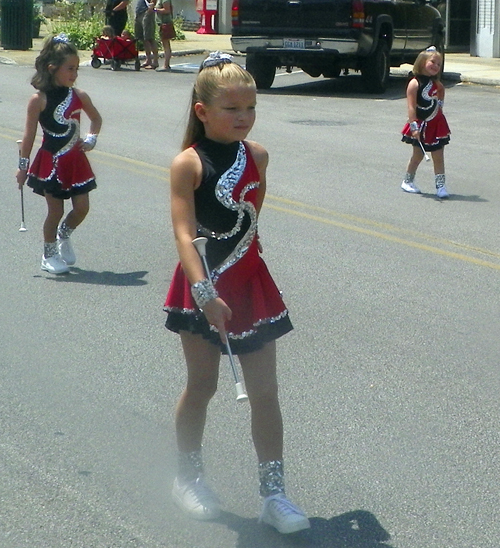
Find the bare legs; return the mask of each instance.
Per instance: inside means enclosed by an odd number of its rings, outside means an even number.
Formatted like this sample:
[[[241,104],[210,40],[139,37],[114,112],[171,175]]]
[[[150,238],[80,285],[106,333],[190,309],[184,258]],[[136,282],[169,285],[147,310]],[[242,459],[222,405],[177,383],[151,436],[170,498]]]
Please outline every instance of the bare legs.
[[[150,66],[153,68],[158,68],[158,50],[155,39],[151,40],[144,40],[144,47],[146,55],[147,63],[146,61],[146,66]]]
[[[283,430],[282,417],[278,397],[278,388],[276,372],[276,343],[272,341],[256,352],[239,356],[251,407],[252,433],[253,440],[259,462],[281,460],[283,456]]]
[[[182,331],[181,339],[186,360],[188,377],[186,387],[177,405],[175,421],[178,449],[182,452],[191,452],[200,450],[201,448],[208,404],[217,389],[220,350],[214,345],[205,340],[201,336]]]
[[[162,42],[164,51],[164,69],[170,69],[170,61],[172,53],[171,50],[170,39],[167,39],[163,40],[162,38]]]
[[[278,398],[278,388],[276,374],[276,346],[274,340],[256,352],[239,355],[251,408],[252,435],[259,462],[258,470],[260,486],[259,491],[264,503],[259,520],[274,527],[282,534],[293,533],[310,527],[310,522],[302,510],[287,499],[285,493],[283,459],[283,431],[282,418]],[[179,469],[172,491],[173,501],[192,517],[201,520],[217,518],[220,514],[220,503],[214,492],[204,483],[201,447],[208,405],[217,388],[220,354],[219,349],[198,335],[181,332],[181,338],[187,363],[188,381],[177,407],[176,418],[176,427],[179,456]]]
[[[187,385],[178,402],[175,421],[178,447],[180,452],[193,452],[201,449],[208,404],[217,389],[220,355],[219,349],[198,335],[181,332],[181,338],[186,359],[188,374]],[[281,413],[278,400],[278,389],[276,375],[276,355],[275,342],[270,342],[258,351],[240,356],[247,391],[251,407],[252,427],[252,435],[259,462],[282,459],[283,447],[283,430]]]
[[[412,155],[408,163],[407,168],[407,173],[414,175],[416,172],[424,156],[422,151],[419,146],[412,146]]]
[[[48,211],[43,227],[44,242],[56,242],[57,230],[64,213],[64,203],[62,199],[54,198],[51,194],[45,193]],[[72,229],[76,228],[85,218],[89,210],[89,198],[88,193],[72,197],[72,204],[73,208],[67,216],[65,220],[68,227]]]

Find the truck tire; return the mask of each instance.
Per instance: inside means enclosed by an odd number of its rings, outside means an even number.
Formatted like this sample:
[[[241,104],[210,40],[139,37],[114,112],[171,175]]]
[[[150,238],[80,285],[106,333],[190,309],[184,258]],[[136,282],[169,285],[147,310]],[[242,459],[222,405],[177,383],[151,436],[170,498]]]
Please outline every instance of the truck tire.
[[[370,93],[382,93],[386,91],[389,77],[390,64],[389,63],[389,49],[386,42],[382,40],[380,40],[373,54],[364,59],[361,68],[361,73],[365,90]]]
[[[272,85],[274,81],[276,71],[276,67],[272,59],[265,56],[252,53],[246,55],[246,70],[251,74],[255,81],[257,89],[269,89]]]

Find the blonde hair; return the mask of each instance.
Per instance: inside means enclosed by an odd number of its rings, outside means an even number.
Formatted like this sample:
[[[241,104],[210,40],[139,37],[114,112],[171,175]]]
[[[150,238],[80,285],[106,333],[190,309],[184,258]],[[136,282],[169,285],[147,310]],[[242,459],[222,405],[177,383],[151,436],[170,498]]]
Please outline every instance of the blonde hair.
[[[255,87],[255,81],[248,71],[242,68],[239,64],[232,62],[221,63],[211,66],[201,67],[194,85],[191,98],[189,116],[187,125],[181,149],[185,150],[205,136],[205,130],[203,124],[196,114],[195,109],[195,104],[200,102],[206,105],[210,105],[214,99],[218,97],[224,89],[230,86],[239,85]]]
[[[421,52],[420,52],[415,61],[412,71],[413,75],[417,76],[420,75],[424,75],[424,69],[427,62],[430,58],[434,57],[438,57],[442,64],[443,58],[442,54],[433,46]],[[436,75],[431,77],[432,80],[440,80],[440,72]]]
[[[34,88],[45,92],[55,87],[54,74],[60,66],[62,66],[69,56],[74,55],[78,57],[78,49],[65,38],[61,39],[59,34],[58,36],[47,38],[39,55],[36,59],[35,64],[36,72],[31,81],[31,83]],[[48,67],[53,67],[53,71]]]

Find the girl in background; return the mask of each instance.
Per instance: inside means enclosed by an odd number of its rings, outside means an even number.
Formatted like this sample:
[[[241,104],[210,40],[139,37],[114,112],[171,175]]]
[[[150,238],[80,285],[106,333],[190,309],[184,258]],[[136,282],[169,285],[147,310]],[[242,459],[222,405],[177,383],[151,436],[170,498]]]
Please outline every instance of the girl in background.
[[[439,198],[448,198],[449,194],[445,185],[444,146],[450,142],[450,130],[443,112],[445,89],[443,85],[439,80],[443,61],[442,56],[433,46],[418,55],[413,68],[407,88],[408,121],[405,125],[402,132],[402,141],[413,145],[413,151],[401,187],[405,191],[411,193],[421,193],[420,189],[414,183],[416,171],[424,156],[421,146],[422,145],[425,151],[431,152],[434,167],[436,194]]]
[[[75,264],[76,259],[70,239],[71,233],[85,218],[89,210],[89,192],[96,187],[95,178],[85,153],[94,148],[102,121],[101,116],[86,93],[73,87],[78,74],[79,60],[76,47],[70,43],[66,35],[62,34],[48,39],[35,62],[36,73],[30,82],[38,91],[29,99],[25,129],[20,151],[19,168],[15,177],[20,188],[28,178],[28,184],[36,194],[45,197],[48,211],[43,227],[44,245],[41,269],[53,274],[69,272],[69,266]],[[30,168],[30,157],[39,122],[43,131],[43,141]],[[82,109],[90,119],[90,131],[84,140],[80,139],[80,113]],[[71,199],[73,208],[59,226],[64,213],[65,199]]]

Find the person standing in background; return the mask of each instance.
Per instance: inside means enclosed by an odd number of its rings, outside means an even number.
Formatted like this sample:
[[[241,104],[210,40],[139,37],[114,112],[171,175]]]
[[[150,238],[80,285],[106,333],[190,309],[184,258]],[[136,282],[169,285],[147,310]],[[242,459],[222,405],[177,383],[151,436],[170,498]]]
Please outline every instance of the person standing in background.
[[[159,72],[170,72],[171,70],[170,64],[171,54],[171,49],[170,40],[175,38],[175,31],[173,23],[173,12],[171,0],[158,0],[155,7],[156,19],[159,26],[159,32],[164,51],[164,67],[155,69]]]
[[[127,8],[131,0],[108,0],[105,8],[106,24],[111,26],[113,28],[115,36],[121,35],[126,25],[128,19]]]
[[[146,62],[140,66],[143,68],[150,69],[154,69],[158,68],[158,49],[155,34],[155,23],[154,2],[149,2],[146,0],[138,0],[136,5],[135,20],[135,35],[136,39],[142,41],[144,45],[144,49],[146,53]]]

